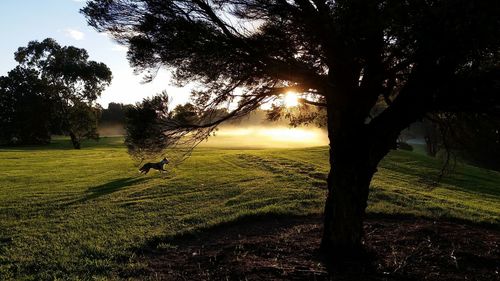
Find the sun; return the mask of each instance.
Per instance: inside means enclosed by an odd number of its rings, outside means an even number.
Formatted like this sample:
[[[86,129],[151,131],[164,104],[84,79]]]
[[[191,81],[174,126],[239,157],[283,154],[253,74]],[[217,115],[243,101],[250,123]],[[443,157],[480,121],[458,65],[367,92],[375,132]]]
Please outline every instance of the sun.
[[[286,108],[287,107],[295,107],[299,105],[299,98],[297,93],[289,91],[289,92],[286,93],[283,98],[283,102]]]

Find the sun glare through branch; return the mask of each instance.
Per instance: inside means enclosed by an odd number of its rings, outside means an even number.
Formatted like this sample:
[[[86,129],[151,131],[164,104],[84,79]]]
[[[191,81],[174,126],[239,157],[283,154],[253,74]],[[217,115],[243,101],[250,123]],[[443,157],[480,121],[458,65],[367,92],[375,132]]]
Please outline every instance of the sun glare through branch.
[[[296,92],[288,91],[283,97],[283,102],[285,107],[295,107],[299,105],[299,102],[298,95]]]

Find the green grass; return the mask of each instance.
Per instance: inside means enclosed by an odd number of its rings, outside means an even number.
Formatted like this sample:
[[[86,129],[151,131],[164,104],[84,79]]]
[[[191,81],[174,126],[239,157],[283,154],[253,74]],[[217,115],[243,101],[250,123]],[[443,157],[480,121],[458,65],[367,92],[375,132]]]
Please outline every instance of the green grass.
[[[140,277],[146,266],[140,259],[140,249],[154,241],[163,241],[178,234],[234,220],[244,216],[262,214],[276,214],[291,215],[320,213],[325,196],[324,178],[328,168],[327,148],[263,149],[241,150],[204,147],[197,149],[187,161],[163,175],[153,172],[147,176],[139,176],[136,167],[127,155],[120,138],[103,138],[98,144],[86,143],[81,151],[72,150],[67,140],[57,138],[51,146],[38,147],[0,148],[0,279],[48,280],[59,279],[116,279],[131,276]],[[459,165],[453,174],[436,185],[432,183],[440,168],[440,163],[421,154],[401,151],[391,153],[381,164],[372,184],[368,211],[373,214],[403,214],[464,220],[474,222],[500,224],[500,173],[463,165]]]

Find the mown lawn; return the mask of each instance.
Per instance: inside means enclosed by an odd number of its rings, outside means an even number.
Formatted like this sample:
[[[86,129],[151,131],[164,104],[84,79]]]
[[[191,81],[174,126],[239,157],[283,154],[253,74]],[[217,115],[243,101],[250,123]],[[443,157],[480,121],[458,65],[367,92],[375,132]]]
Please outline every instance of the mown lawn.
[[[155,172],[141,177],[127,154],[120,138],[103,138],[98,144],[86,143],[80,151],[72,150],[67,140],[59,139],[47,147],[0,148],[0,280],[13,279],[37,280],[50,279],[110,279],[128,277],[142,278],[146,265],[140,262],[141,249],[153,241],[161,241],[172,236],[254,214],[302,215],[321,212],[325,194],[324,178],[328,169],[328,155],[326,147],[287,149],[227,149],[204,147],[197,149],[187,161],[162,176]],[[459,164],[454,173],[435,185],[434,180],[439,172],[441,163],[420,154],[395,150],[384,160],[372,184],[369,207],[369,214],[402,214],[500,224],[500,173]]]

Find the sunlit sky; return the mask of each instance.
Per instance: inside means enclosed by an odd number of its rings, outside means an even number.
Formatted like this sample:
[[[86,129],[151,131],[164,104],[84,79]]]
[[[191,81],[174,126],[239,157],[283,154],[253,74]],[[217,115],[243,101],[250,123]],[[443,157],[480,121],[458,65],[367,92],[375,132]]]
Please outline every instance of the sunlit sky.
[[[150,96],[165,90],[173,97],[173,104],[185,103],[189,96],[189,88],[177,88],[170,85],[169,76],[166,70],[161,71],[152,83],[142,84],[142,77],[134,74],[126,58],[126,48],[118,45],[105,35],[99,33],[87,25],[85,17],[78,12],[85,4],[85,0],[0,0],[0,75],[4,75],[18,64],[14,59],[14,53],[18,47],[26,46],[29,41],[36,40],[40,41],[48,37],[53,38],[61,45],[72,45],[80,48],[84,48],[88,51],[90,59],[104,63],[113,71],[113,81],[111,86],[107,88],[98,102],[106,108],[109,102],[134,103],[141,100],[145,97]]]

